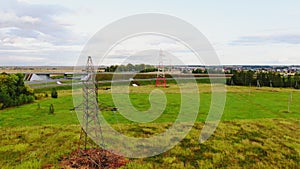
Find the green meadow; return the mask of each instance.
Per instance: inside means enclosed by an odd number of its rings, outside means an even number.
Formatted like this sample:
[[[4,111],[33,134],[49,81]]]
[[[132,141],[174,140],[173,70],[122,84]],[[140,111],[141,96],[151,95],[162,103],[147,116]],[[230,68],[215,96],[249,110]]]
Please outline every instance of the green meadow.
[[[212,137],[205,143],[199,144],[198,139],[211,104],[211,90],[209,84],[199,84],[200,106],[195,125],[186,138],[173,148],[165,153],[153,157],[141,159],[133,159],[123,168],[296,168],[300,166],[300,91],[292,89],[243,87],[227,86],[226,104],[220,124]],[[41,168],[46,166],[54,168],[60,168],[59,164],[62,158],[77,148],[80,134],[80,128],[76,113],[70,109],[74,108],[71,90],[58,90],[58,99],[44,98],[31,104],[0,110],[0,167],[5,168]],[[140,124],[129,121],[117,112],[115,116],[109,109],[115,107],[110,90],[100,90],[99,95],[103,117],[116,128],[121,128],[124,133],[137,137],[148,137],[154,134],[159,133],[167,129],[177,117],[180,108],[181,96],[177,85],[171,83],[168,88],[161,88],[167,99],[167,105],[162,115],[151,123]],[[149,93],[156,88],[150,85],[135,87],[130,87],[130,100],[137,110],[143,111],[149,109],[150,105],[149,98]],[[49,114],[50,103],[54,105],[54,114]],[[138,126],[141,130],[132,130]]]

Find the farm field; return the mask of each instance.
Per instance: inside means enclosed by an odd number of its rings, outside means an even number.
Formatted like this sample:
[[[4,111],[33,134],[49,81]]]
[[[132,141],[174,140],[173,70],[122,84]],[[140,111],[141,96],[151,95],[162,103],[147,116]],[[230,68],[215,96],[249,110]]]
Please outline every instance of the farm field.
[[[133,159],[123,168],[297,168],[300,164],[300,137],[299,133],[300,125],[300,91],[291,89],[267,88],[256,88],[227,86],[227,98],[224,113],[220,124],[212,137],[202,145],[198,143],[199,135],[207,115],[211,100],[210,86],[206,84],[199,84],[201,102],[198,117],[192,130],[183,141],[172,149],[158,156],[142,159]],[[39,100],[34,103],[12,108],[8,108],[0,111],[0,167],[5,168],[40,168],[47,166],[58,168],[62,158],[77,148],[80,133],[80,129],[77,118],[76,113],[70,110],[74,107],[70,90],[60,90],[58,99],[47,98]],[[116,128],[121,128],[125,134],[143,137],[147,137],[165,130],[176,119],[180,106],[180,94],[176,85],[170,85],[170,87],[162,90],[166,93],[167,107],[162,115],[153,122],[145,124],[136,124],[126,119],[117,113],[117,119],[111,111],[103,110],[103,114],[106,120]],[[146,110],[150,107],[149,100],[149,93],[154,87],[147,85],[134,88],[130,88],[131,92],[130,97],[132,104],[139,110]],[[110,91],[101,90],[99,96],[100,103],[105,107],[114,107]],[[54,105],[55,113],[52,115],[48,113],[50,104]],[[292,99],[289,113],[288,110],[288,102],[292,94]],[[140,130],[134,130],[137,126]]]

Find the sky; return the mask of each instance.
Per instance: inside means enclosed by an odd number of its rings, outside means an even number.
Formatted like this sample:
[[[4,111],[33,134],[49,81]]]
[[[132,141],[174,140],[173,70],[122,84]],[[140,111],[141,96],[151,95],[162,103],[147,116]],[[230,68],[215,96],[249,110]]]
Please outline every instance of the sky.
[[[146,13],[160,13],[177,17],[191,24],[199,30],[210,41],[218,56],[221,64],[228,65],[244,64],[251,65],[300,65],[300,59],[300,0],[294,0],[254,0],[250,1],[238,0],[211,1],[199,0],[163,0],[142,1],[134,0],[118,1],[88,0],[84,1],[68,0],[0,0],[0,66],[45,66],[62,65],[71,66],[75,64],[83,49],[90,39],[100,30],[107,25],[127,16]],[[158,38],[142,39],[138,47],[148,49],[149,42]],[[167,51],[177,47],[162,45]],[[129,55],[124,53],[111,51],[116,55]],[[129,40],[125,46],[130,47],[133,40]]]

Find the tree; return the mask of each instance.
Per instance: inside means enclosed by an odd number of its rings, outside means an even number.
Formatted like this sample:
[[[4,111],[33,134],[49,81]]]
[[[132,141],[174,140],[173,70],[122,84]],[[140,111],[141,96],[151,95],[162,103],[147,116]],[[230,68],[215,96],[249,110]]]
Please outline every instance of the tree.
[[[286,87],[292,87],[292,76],[290,75],[288,75],[286,85]]]
[[[246,75],[245,84],[243,85],[250,85],[248,84],[252,85],[255,80],[253,79],[254,75],[254,71],[250,71],[252,70],[248,71],[247,70]]]
[[[106,72],[114,72],[118,69],[118,65],[113,65],[111,66],[106,68],[105,71]]]
[[[127,64],[128,71],[135,71],[135,66],[129,63],[130,64]]]
[[[152,67],[154,68],[146,68],[140,71],[140,73],[154,72],[157,72],[158,70],[159,69]]]
[[[273,77],[273,86],[276,87],[283,87],[283,79],[280,74],[277,74],[277,75]]]
[[[58,98],[58,94],[55,88],[53,88],[51,93],[51,97],[54,98]]]
[[[195,69],[191,71],[193,72],[191,73],[198,74],[198,73],[201,74],[205,72],[201,69]]]
[[[29,87],[25,85],[23,79],[24,79],[24,75],[19,73],[17,74],[11,74],[1,73],[0,76],[0,109],[3,109],[7,107],[16,106],[28,103],[33,102],[34,99],[33,94],[33,90],[29,88]]]

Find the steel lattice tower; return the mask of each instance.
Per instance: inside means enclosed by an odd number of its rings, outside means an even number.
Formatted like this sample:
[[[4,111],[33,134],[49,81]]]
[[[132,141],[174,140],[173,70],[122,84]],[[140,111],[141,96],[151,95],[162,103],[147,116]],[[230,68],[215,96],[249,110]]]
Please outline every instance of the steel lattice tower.
[[[158,69],[157,72],[156,83],[156,87],[157,87],[161,86],[166,87],[166,82],[165,73],[163,61],[163,52],[164,51],[160,50],[159,55],[159,63],[157,69]]]
[[[87,62],[85,69],[86,74],[88,75],[86,77],[82,79],[83,103],[82,101],[83,120],[82,129],[82,130],[80,138],[84,145],[85,149],[87,149],[88,137],[89,136],[95,141],[97,145],[101,144],[104,145],[104,141],[101,127],[100,122],[98,118],[99,109],[98,102],[98,92],[97,83],[95,79],[96,78],[96,74],[94,68],[91,56],[89,56]],[[83,139],[82,135],[83,133],[84,137]]]

